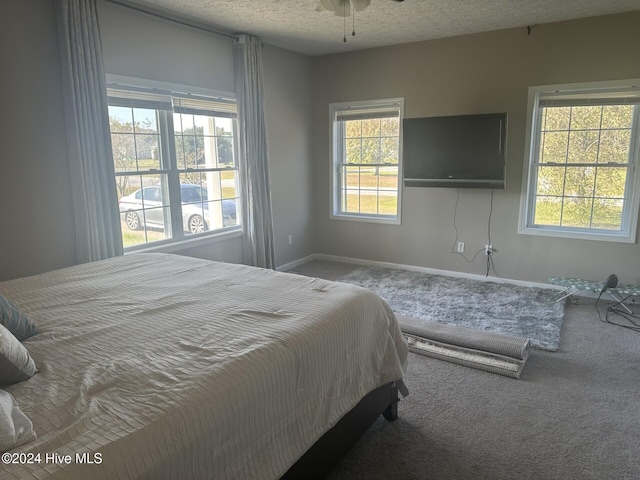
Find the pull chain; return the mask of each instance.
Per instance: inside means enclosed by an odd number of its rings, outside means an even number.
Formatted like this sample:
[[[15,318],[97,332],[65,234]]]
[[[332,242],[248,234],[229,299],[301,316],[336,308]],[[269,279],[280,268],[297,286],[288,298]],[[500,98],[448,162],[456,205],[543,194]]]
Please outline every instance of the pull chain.
[[[356,35],[355,28],[355,8],[352,8],[352,36],[354,36]]]
[[[343,42],[345,43],[347,42],[346,33],[346,3],[343,3]]]

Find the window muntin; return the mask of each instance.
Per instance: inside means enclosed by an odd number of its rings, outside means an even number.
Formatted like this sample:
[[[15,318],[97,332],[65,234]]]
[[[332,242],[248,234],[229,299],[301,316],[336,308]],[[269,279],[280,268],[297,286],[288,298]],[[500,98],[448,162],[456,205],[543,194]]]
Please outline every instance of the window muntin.
[[[521,233],[527,233],[631,242],[635,241],[635,229],[638,211],[638,149],[640,109],[639,92],[634,88],[617,88],[604,86],[594,89],[564,90],[560,87],[531,89],[530,96],[531,137],[529,143],[528,189],[521,214]]]
[[[129,248],[160,241],[177,240],[239,225],[239,195],[235,140],[236,136],[235,102],[231,100],[189,96],[176,96],[169,92],[147,91],[137,88],[127,89],[119,86],[109,89],[109,112],[114,162],[122,225],[124,247]]]
[[[400,180],[401,170],[400,137],[403,103],[403,99],[392,99],[378,102],[365,102],[342,104],[331,104],[330,111],[332,122],[332,150],[333,154],[332,167],[333,193],[332,218],[341,218],[399,223],[400,215]]]

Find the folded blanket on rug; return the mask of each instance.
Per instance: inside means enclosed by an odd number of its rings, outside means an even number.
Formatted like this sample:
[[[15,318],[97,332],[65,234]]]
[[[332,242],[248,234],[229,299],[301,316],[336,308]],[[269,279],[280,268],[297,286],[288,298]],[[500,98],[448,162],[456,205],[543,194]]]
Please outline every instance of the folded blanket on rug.
[[[530,343],[528,339],[432,322],[412,317],[398,316],[398,321],[411,351],[454,363],[518,379],[529,356]]]

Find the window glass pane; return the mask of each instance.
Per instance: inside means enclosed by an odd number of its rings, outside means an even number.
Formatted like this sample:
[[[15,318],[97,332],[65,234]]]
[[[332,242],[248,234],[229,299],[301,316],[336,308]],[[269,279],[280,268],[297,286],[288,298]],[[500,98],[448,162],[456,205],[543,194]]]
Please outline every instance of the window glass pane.
[[[218,171],[214,171],[212,172],[206,172],[201,174],[203,190],[203,194],[204,200],[210,201],[213,200],[219,200],[223,198],[222,191],[222,172]]]
[[[228,227],[235,226],[239,224],[239,215],[237,209],[239,204],[237,198],[233,198],[231,199],[224,199],[221,201],[222,205],[223,217],[223,227]]]
[[[570,113],[571,109],[570,107],[548,107],[543,109],[543,123],[542,128],[544,131],[563,130],[569,130]]]
[[[179,174],[181,190],[181,203],[188,203],[201,202],[207,197],[207,193],[204,190],[206,186],[202,177],[202,172],[194,171],[196,172],[184,172]]]
[[[184,133],[193,135],[195,129],[193,115],[189,114],[178,114],[180,118],[180,130],[177,130],[175,126],[177,133],[186,134]]]
[[[581,131],[571,131],[569,135],[569,147],[567,161],[571,163],[596,163],[598,155],[599,135],[599,131]]]
[[[378,175],[379,167],[369,166],[371,167],[364,167],[360,168],[360,189],[378,189]]]
[[[235,167],[234,154],[233,137],[225,136],[218,136],[216,142],[217,140],[217,149],[218,167]]]
[[[596,178],[595,197],[608,198],[623,199],[625,195],[625,189],[627,178],[627,168],[599,167],[597,170]]]
[[[562,212],[562,226],[584,228],[590,228],[592,200],[591,198],[569,197],[565,197]]]
[[[541,133],[541,149],[539,163],[565,163],[567,155],[568,132],[564,131],[556,131],[552,132]]]
[[[154,110],[138,108],[133,108],[132,110],[134,122],[134,130],[136,134],[145,133],[158,133],[157,118],[156,111]]]
[[[227,199],[223,200],[209,201],[203,204],[204,213],[208,229],[213,230],[234,226],[238,224],[237,207],[236,199]]]
[[[376,164],[381,163],[381,159],[380,138],[362,138],[362,157],[361,162],[365,164]]]
[[[596,169],[593,167],[568,167],[565,171],[565,178],[564,195],[568,196],[585,197],[592,197],[594,193],[595,181],[595,173]]]
[[[147,174],[132,176],[116,176],[119,191],[129,192],[119,198],[119,208],[122,224],[123,246],[126,247],[160,240],[171,237],[170,229],[166,227],[170,218],[169,205],[166,189],[167,176],[163,174]]]
[[[389,138],[382,138],[381,143],[381,163],[387,163],[398,164],[399,156],[399,137],[393,137]]]
[[[578,107],[573,107],[571,113],[571,130],[586,129],[599,129],[600,127],[602,108],[601,106],[582,106]]]
[[[220,172],[220,175],[222,198],[227,199],[231,199],[239,197],[238,188],[238,178],[236,170],[224,170]]]
[[[392,190],[388,189],[386,190],[382,190],[379,192],[378,203],[378,213],[382,215],[395,215],[397,211],[397,190]]]
[[[362,121],[362,137],[366,138],[367,137],[380,137],[381,133],[381,119],[367,119]]]
[[[194,115],[194,130],[188,132],[192,139],[196,154],[195,163],[191,168],[204,168],[217,167],[215,132],[212,117],[198,115]]]
[[[182,113],[145,108],[109,106],[109,115],[113,156],[125,247],[142,244],[172,237],[172,232],[179,238],[213,229],[238,225],[240,220],[236,212],[239,205],[239,181],[235,158],[234,141],[235,119],[204,114]],[[171,216],[182,219],[181,225],[171,225]],[[165,131],[172,132],[173,142],[163,138]]]
[[[194,125],[198,133],[199,134],[210,135],[214,135],[213,124],[213,117],[208,116],[204,115],[194,115],[193,117],[194,121]]]
[[[400,110],[395,117],[388,117],[391,111],[388,105],[380,105],[379,118],[374,106],[360,104],[341,107],[331,112],[338,112],[342,110],[363,111],[368,118],[356,120],[335,120],[334,134],[343,136],[334,139],[337,155],[333,160],[335,166],[340,168],[340,174],[336,176],[333,196],[339,200],[339,205],[334,205],[333,213],[337,215],[342,214],[360,214],[364,216],[376,216],[393,217],[398,215],[399,209],[398,201],[400,184],[399,178],[400,152]]]
[[[116,172],[121,172],[156,169],[161,169],[161,162],[159,150],[159,138],[156,112],[152,110],[126,107],[117,107],[109,106],[109,116],[114,167]]]
[[[633,105],[612,105],[603,107],[602,124],[602,128],[605,129],[630,128],[632,123],[633,111]]]
[[[361,125],[361,120],[355,120],[357,121],[350,120],[352,121],[344,121],[345,127],[345,134],[346,138],[359,138],[362,136]]]
[[[341,211],[348,213],[360,213],[360,194],[359,190],[353,189],[343,189]]]
[[[186,236],[187,235],[202,233],[210,229],[211,222],[209,217],[208,204],[200,202],[198,203],[191,203],[182,205],[183,228]]]
[[[535,211],[535,224],[540,225],[558,226],[560,225],[562,210],[562,199],[557,197],[536,196]]]
[[[396,197],[397,196],[398,182],[398,166],[384,166],[378,168],[378,184],[381,191],[381,195],[384,194],[388,195],[392,191]]]
[[[184,167],[194,169],[198,164],[203,162],[202,154],[204,150],[201,136],[200,138],[193,135],[185,135],[182,136],[182,141],[178,144],[176,142],[176,149],[177,151],[180,145],[183,151],[178,151],[178,157],[183,157]]]
[[[346,139],[345,143],[346,155],[346,163],[362,163],[361,151],[362,145],[362,141],[359,137],[355,139]]]
[[[161,168],[159,154],[159,135],[136,134],[135,139],[138,170],[148,170],[155,169],[157,170]]]
[[[118,198],[132,194],[137,194],[138,198],[140,198],[139,190],[140,180],[139,175],[116,175],[116,183]]]
[[[360,213],[371,214],[378,214],[378,197],[377,193],[371,193],[361,192],[360,197]]]
[[[631,130],[606,130],[601,133],[598,163],[627,163],[629,160],[629,150],[631,142]]]
[[[223,117],[215,117],[216,135],[221,136],[233,136],[233,126],[232,119]]]
[[[182,125],[182,115],[177,113],[173,113],[173,123],[174,131],[175,135],[179,135],[183,132]]]
[[[110,122],[111,132],[124,132],[133,133],[133,113],[131,108],[125,107],[109,106],[108,110]]]
[[[622,220],[623,200],[605,199],[597,199],[594,204],[592,223],[592,228],[596,228],[612,230],[621,230]]]
[[[596,95],[585,96],[575,91],[561,92],[560,102],[573,106],[546,106],[540,108],[541,118],[540,131],[533,131],[539,141],[533,145],[540,149],[532,152],[530,175],[534,175],[534,188],[528,201],[527,226],[549,226],[560,227],[549,231],[563,235],[561,227],[568,227],[566,233],[572,235],[579,229],[584,229],[586,234],[600,234],[604,229],[627,233],[630,227],[629,220],[637,215],[638,205],[629,203],[634,196],[634,189],[639,187],[629,175],[636,171],[638,160],[632,153],[639,147],[633,143],[638,137],[636,117],[638,106],[630,105],[597,105]],[[541,93],[541,97],[546,104],[552,104],[557,90],[552,94]],[[610,91],[603,88],[602,93],[605,98]],[[550,163],[558,163],[564,166],[551,166]],[[616,95],[624,95],[617,88]]]
[[[381,135],[384,137],[399,137],[399,130],[400,122],[398,117],[394,117],[392,118],[383,118],[381,121]]]
[[[176,134],[174,136],[174,140],[176,160],[177,168],[182,169],[187,169],[187,160],[185,154],[187,148],[184,143],[184,136]]]
[[[538,167],[537,186],[536,193],[539,195],[543,195],[562,196],[564,188],[565,167],[548,167],[542,166]]]
[[[112,133],[111,138],[114,167],[116,172],[137,171],[135,142],[135,138],[133,134],[123,133]],[[111,122],[112,132],[114,132],[114,124]]]
[[[360,171],[360,167],[346,166],[342,168],[342,182],[347,188],[356,189],[360,188],[360,177],[359,173]]]

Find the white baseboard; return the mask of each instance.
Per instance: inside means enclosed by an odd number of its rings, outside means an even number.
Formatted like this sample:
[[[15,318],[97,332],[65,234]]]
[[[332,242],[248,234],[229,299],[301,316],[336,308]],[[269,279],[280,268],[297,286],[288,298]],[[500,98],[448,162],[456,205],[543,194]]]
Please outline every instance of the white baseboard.
[[[486,277],[482,275],[424,267],[386,262],[360,259],[323,254],[313,254],[278,267],[278,271],[287,271],[307,262],[314,260],[332,261],[351,264],[412,271],[422,273],[469,279],[481,281],[510,284],[519,286],[563,290],[562,287],[546,283],[533,282],[490,276]]]
[[[277,267],[277,271],[285,272],[293,269],[298,266],[313,260],[320,259],[316,253],[311,255],[307,256],[282,265]]]

